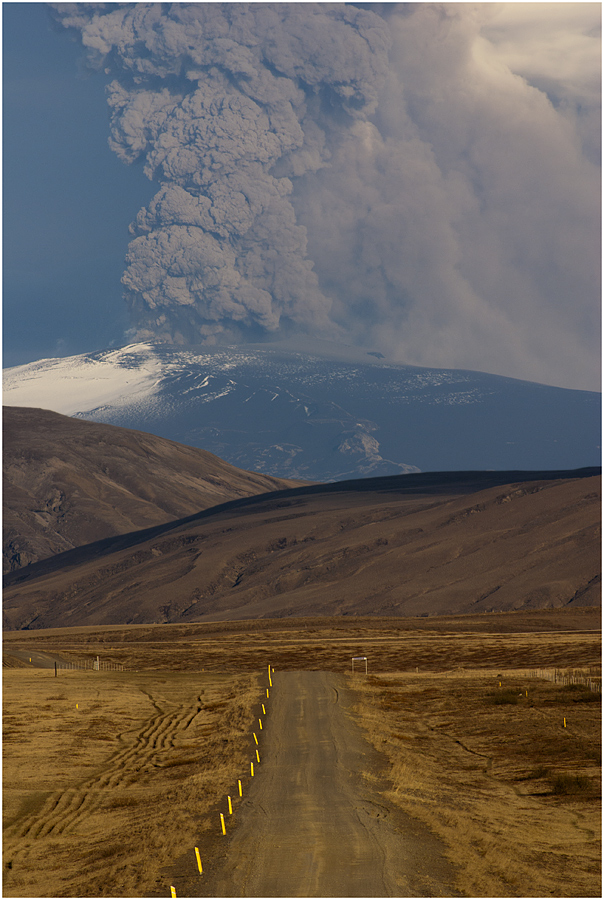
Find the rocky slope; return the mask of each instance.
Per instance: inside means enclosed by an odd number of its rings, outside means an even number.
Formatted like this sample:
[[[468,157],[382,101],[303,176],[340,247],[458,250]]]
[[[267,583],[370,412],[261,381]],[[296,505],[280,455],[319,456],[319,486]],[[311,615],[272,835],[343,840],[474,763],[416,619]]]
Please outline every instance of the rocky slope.
[[[600,601],[601,479],[593,470],[569,472],[505,472],[429,473],[311,486],[240,500],[196,514],[187,521],[90,545],[9,575],[4,594],[5,627],[9,629],[173,622],[178,623],[297,616],[371,615],[388,616],[426,616],[599,605]]]
[[[3,407],[4,454],[3,465],[3,501],[4,513],[3,570],[9,571],[83,544],[177,519],[228,500],[290,487],[298,483],[238,469],[206,451],[177,444],[172,441],[124,428],[87,422],[39,409]]]

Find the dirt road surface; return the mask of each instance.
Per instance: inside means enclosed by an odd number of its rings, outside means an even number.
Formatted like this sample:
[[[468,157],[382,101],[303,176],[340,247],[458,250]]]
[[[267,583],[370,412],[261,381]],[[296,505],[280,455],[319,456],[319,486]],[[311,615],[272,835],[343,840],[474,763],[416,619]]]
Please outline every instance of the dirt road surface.
[[[64,664],[66,660],[59,656],[42,652],[35,650],[20,650],[11,648],[9,653],[4,653],[4,656],[13,657],[27,664],[31,664],[35,668],[54,668],[54,663],[60,663]]]
[[[453,896],[453,871],[442,855],[442,846],[423,825],[386,804],[378,788],[385,787],[383,760],[364,738],[351,713],[352,698],[343,677],[325,672],[303,671],[276,673],[260,744],[261,760],[245,797],[232,819],[228,819],[229,832],[221,848],[219,864],[200,878],[179,878],[179,896],[258,897],[370,897]]]

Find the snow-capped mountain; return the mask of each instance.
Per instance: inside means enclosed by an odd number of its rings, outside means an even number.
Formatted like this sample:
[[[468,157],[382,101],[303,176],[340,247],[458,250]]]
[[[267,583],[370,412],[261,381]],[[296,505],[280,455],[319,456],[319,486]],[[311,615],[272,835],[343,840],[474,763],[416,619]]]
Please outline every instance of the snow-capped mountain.
[[[4,405],[44,408],[93,421],[132,427],[210,451],[240,467],[282,477],[325,481],[411,472],[482,469],[561,469],[600,465],[600,394],[569,390],[471,371],[420,368],[392,363],[376,354],[324,345],[305,353],[275,344],[180,349],[160,344],[140,343],[118,349],[40,361],[4,370]]]

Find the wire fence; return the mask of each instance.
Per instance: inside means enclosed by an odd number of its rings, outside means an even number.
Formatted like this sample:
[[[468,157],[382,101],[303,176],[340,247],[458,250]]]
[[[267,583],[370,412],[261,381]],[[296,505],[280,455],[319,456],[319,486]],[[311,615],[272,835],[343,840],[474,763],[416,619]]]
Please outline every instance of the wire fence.
[[[596,676],[582,672],[575,671],[571,672],[554,669],[536,669],[527,673],[532,677],[546,680],[563,685],[581,685],[586,686],[590,691],[601,693],[601,676]]]
[[[82,670],[105,671],[125,671],[122,664],[95,659],[91,660],[64,662],[56,663],[56,668],[62,670]]]

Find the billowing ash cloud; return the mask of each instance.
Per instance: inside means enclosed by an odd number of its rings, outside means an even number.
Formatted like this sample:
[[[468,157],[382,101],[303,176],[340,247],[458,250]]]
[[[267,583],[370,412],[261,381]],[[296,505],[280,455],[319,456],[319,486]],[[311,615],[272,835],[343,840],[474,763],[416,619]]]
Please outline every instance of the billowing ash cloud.
[[[176,340],[194,341],[241,326],[273,331],[288,322],[312,330],[330,328],[330,301],[322,292],[307,250],[306,229],[298,223],[292,203],[292,179],[329,165],[334,131],[345,129],[374,110],[387,70],[388,33],[384,21],[371,13],[342,5],[184,4],[65,5],[57,8],[64,25],[80,28],[91,62],[116,75],[107,92],[111,112],[111,146],[126,163],[143,157],[146,175],[160,183],[160,190],[134,222],[123,282],[140,336],[167,334]]]
[[[368,4],[159,3],[153,4],[55,4],[56,15],[65,26],[79,29],[90,63],[110,75],[111,147],[127,164],[139,159],[159,190],[134,223],[123,280],[137,335],[186,343],[301,331],[356,342],[408,363],[475,368],[576,387],[596,387],[599,381],[599,125],[598,18],[595,4],[551,4]]]

